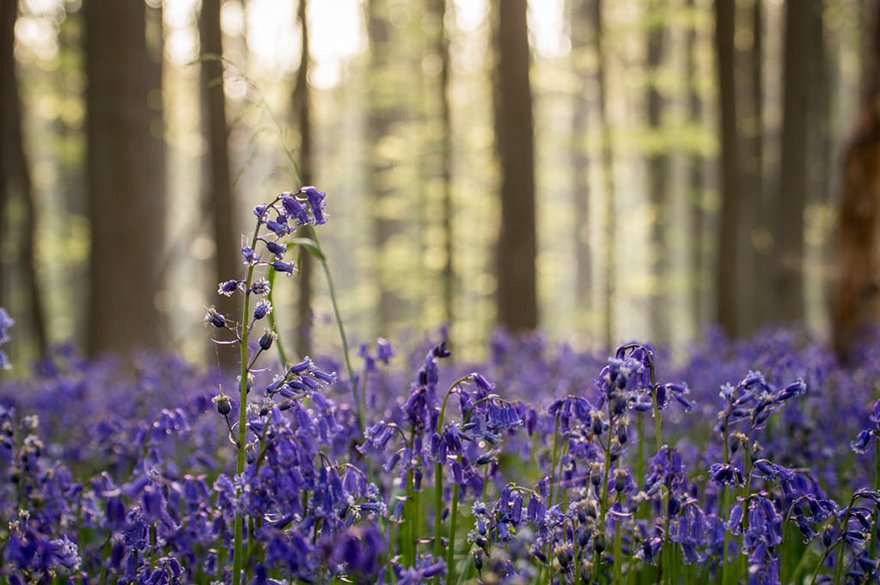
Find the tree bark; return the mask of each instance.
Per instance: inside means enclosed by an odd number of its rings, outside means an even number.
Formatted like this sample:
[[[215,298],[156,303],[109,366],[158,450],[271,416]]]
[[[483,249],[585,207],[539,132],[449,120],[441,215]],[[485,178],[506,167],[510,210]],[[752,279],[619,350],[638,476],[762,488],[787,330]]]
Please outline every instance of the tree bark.
[[[202,127],[208,146],[203,168],[204,186],[203,202],[206,212],[211,218],[212,235],[215,243],[212,284],[240,277],[241,270],[239,240],[235,224],[235,212],[236,206],[232,189],[224,86],[223,45],[220,0],[203,0],[199,24],[201,60],[200,73],[202,108]],[[232,318],[239,318],[240,307],[236,299],[215,295],[212,301],[220,312]],[[232,346],[215,345],[222,368],[234,368],[238,362],[238,349]]]
[[[597,66],[596,75],[598,90],[597,102],[599,113],[600,136],[601,140],[600,157],[604,222],[604,304],[602,333],[605,344],[609,348],[613,347],[615,340],[614,322],[615,316],[616,272],[616,193],[614,173],[614,151],[612,139],[612,131],[608,108],[608,89],[606,55],[604,44],[605,36],[603,0],[594,0],[593,4],[595,29],[594,41]]]
[[[649,3],[647,10],[648,28],[646,63],[647,87],[647,122],[655,140],[647,162],[648,195],[652,210],[651,236],[653,284],[650,294],[650,313],[652,341],[660,346],[666,346],[670,338],[667,299],[668,290],[669,252],[666,234],[669,220],[668,173],[668,160],[660,139],[663,135],[662,122],[664,100],[657,84],[666,49],[665,31],[666,27],[663,16],[663,2],[654,1]]]
[[[444,235],[444,250],[445,261],[441,271],[444,322],[451,328],[455,317],[455,249],[454,212],[452,182],[452,130],[451,109],[449,96],[450,74],[450,54],[448,32],[446,24],[447,12],[447,0],[429,0],[429,9],[438,23],[434,38],[434,51],[440,62],[440,67],[438,85],[436,89],[439,99],[440,134],[439,141],[439,158],[438,163],[441,183],[442,211],[441,228]]]
[[[810,11],[815,9],[815,0],[787,0],[785,10],[784,80],[781,175],[775,216],[778,222],[774,229],[777,239],[775,254],[775,317],[782,322],[801,321],[804,315],[803,263],[804,253],[804,214],[808,184],[807,151],[808,129],[811,125],[808,106],[810,69],[814,66],[809,59],[811,44],[814,40],[810,30]]]
[[[387,0],[367,0],[367,28],[369,45],[368,84],[367,156],[368,160],[367,179],[369,191],[374,199],[373,237],[377,262],[376,273],[378,288],[378,322],[380,334],[386,332],[403,302],[389,285],[389,279],[384,260],[392,236],[398,231],[397,221],[383,212],[384,202],[394,195],[392,176],[394,163],[378,148],[392,133],[392,127],[397,117],[396,109],[398,97],[389,77],[390,63],[392,59],[392,27],[389,21]]]
[[[14,30],[18,12],[18,0],[3,0],[0,4],[0,233],[17,233],[21,239],[14,248],[18,253],[17,265],[28,297],[26,312],[37,349],[42,356],[48,350],[48,339],[46,319],[41,290],[38,280],[38,267],[35,254],[38,235],[37,222],[36,199],[25,149],[22,128],[22,112],[14,51]],[[15,229],[8,225],[6,212],[15,199],[20,199],[24,213],[22,224]],[[0,307],[7,303],[5,284],[6,272],[0,269]]]
[[[875,325],[880,318],[880,229],[880,3],[872,16],[871,29],[872,43],[866,59],[866,83],[854,131],[844,154],[838,220],[835,237],[834,266],[836,270],[831,297],[831,317],[833,344],[840,358],[846,360],[854,344],[870,325]]]
[[[538,321],[536,286],[536,249],[534,147],[531,88],[529,79],[530,51],[528,39],[526,0],[507,0],[492,4],[496,18],[493,24],[494,41],[497,60],[494,98],[495,130],[496,146],[501,168],[500,198],[501,202],[501,219],[497,256],[498,288],[498,324],[508,330],[518,332],[531,330],[537,327]]]
[[[572,0],[570,19],[571,55],[573,71],[578,80],[578,90],[572,94],[573,114],[572,119],[571,167],[573,178],[573,193],[575,220],[573,238],[576,263],[575,286],[575,298],[579,301],[576,307],[576,324],[579,328],[590,325],[580,317],[591,312],[590,300],[593,286],[589,223],[590,219],[590,193],[589,172],[590,162],[587,143],[589,107],[588,97],[591,85],[596,82],[588,66],[591,47],[591,34],[595,34],[592,23],[593,11],[590,0]]]
[[[163,315],[156,308],[155,299],[161,288],[161,256],[164,239],[165,168],[161,100],[161,69],[150,56],[146,36],[146,6],[140,1],[121,2],[86,0],[83,4],[86,24],[87,120],[89,207],[92,237],[91,250],[88,348],[92,355],[108,351],[127,352],[137,347],[156,348],[160,346]]]
[[[705,159],[702,153],[695,150],[689,156],[688,182],[690,239],[690,252],[691,304],[693,322],[698,329],[702,326],[706,316],[705,305],[706,287],[705,246]],[[690,23],[686,38],[686,61],[687,105],[689,123],[695,126],[702,123],[705,110],[696,80],[698,76],[697,57],[700,46],[695,19],[697,12],[695,0],[686,0]]]
[[[715,44],[717,63],[721,145],[721,216],[720,236],[716,278],[717,284],[716,320],[728,335],[735,336],[740,333],[736,289],[736,282],[738,263],[738,199],[740,195],[738,177],[739,170],[734,56],[735,52],[734,37],[736,0],[715,0]]]

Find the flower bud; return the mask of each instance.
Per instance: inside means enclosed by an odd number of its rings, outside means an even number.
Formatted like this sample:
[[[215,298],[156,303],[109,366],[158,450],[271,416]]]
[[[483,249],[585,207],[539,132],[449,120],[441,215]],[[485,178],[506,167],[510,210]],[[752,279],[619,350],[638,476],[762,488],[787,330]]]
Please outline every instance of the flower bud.
[[[271,347],[274,341],[277,337],[276,333],[267,329],[260,338],[259,341],[259,347],[264,351],[268,351]]]
[[[215,405],[217,409],[218,413],[224,416],[231,412],[231,401],[230,397],[226,395],[221,392],[221,393],[213,397],[212,401]]]

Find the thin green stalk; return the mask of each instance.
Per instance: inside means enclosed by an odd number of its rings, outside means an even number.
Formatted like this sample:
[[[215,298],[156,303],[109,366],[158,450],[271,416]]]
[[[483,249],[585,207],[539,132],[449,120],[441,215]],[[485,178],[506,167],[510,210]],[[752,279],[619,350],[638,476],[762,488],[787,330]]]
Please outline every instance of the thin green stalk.
[[[283,347],[281,336],[276,324],[276,312],[274,310],[268,313],[268,320],[270,327],[276,334],[275,344],[282,367],[289,363],[288,360],[287,355]],[[275,305],[273,299],[276,271],[270,267],[267,274],[267,280],[270,286],[267,298],[274,308]]]
[[[729,537],[729,532],[725,527],[722,557],[722,566],[721,575],[722,585],[728,585],[730,574],[728,563]],[[722,522],[726,522],[729,514],[729,490],[727,486],[724,486],[722,491],[721,504],[721,518]],[[729,465],[729,432],[725,420],[723,435],[723,460],[725,465]]]
[[[358,422],[361,433],[365,431],[365,416],[364,412],[366,404],[365,396],[358,397],[356,380],[351,362],[349,346],[336,295],[335,287],[329,266],[318,237],[317,230],[311,230],[312,238],[319,253],[319,257],[325,276],[336,323],[342,346],[345,363],[357,415]]]
[[[622,584],[622,529],[621,524],[622,520],[619,516],[615,523],[614,557],[613,583],[618,584]]]
[[[872,530],[869,547],[869,558],[876,559],[877,548],[878,528],[880,528],[880,510],[875,506]],[[875,472],[873,486],[874,490],[880,490],[880,440],[875,438],[874,446],[875,456]],[[873,569],[869,574],[869,581],[873,574]]]
[[[446,554],[447,576],[447,585],[451,585],[456,583],[455,578],[456,569],[454,557],[458,512],[458,508],[460,492],[460,486],[456,483],[453,487],[450,508],[450,521],[448,541]]]
[[[442,526],[443,486],[444,462],[437,462],[435,465],[435,483],[434,506],[435,520],[433,554],[435,559],[439,559],[442,555]],[[449,397],[458,385],[470,379],[472,375],[468,375],[460,378],[451,385],[445,394],[438,417],[436,431],[439,436],[442,433],[445,422],[445,413]],[[439,576],[435,581],[439,583]]]

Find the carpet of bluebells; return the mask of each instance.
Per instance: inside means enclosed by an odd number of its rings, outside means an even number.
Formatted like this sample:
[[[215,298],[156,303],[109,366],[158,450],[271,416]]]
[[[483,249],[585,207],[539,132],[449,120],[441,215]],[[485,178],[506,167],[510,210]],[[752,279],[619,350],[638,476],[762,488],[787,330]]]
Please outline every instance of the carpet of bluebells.
[[[30,378],[0,383],[0,583],[200,583],[467,584],[672,583],[864,583],[878,581],[877,548],[880,457],[880,342],[863,344],[844,368],[824,346],[800,331],[768,331],[738,343],[711,332],[678,368],[661,349],[635,342],[597,353],[582,353],[535,334],[525,337],[494,335],[486,362],[470,363],[441,329],[416,347],[396,348],[383,338],[330,358],[290,357],[276,333],[271,297],[275,275],[296,277],[292,251],[300,247],[327,265],[315,233],[325,221],[323,193],[308,186],[254,209],[256,229],[242,252],[243,276],[220,283],[218,293],[240,299],[245,319],[207,309],[206,328],[216,342],[237,346],[242,357],[238,377],[205,371],[172,356],[145,355],[88,361],[63,348],[35,365]],[[13,320],[0,309],[0,344],[7,339]]]

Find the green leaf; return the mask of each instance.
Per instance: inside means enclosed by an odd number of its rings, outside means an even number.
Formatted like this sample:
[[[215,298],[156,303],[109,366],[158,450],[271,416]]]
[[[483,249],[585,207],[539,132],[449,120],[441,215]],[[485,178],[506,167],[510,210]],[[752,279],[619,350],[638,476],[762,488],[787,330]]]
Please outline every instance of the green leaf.
[[[291,238],[288,243],[302,246],[314,257],[323,262],[326,260],[324,253],[315,241],[308,238]]]

